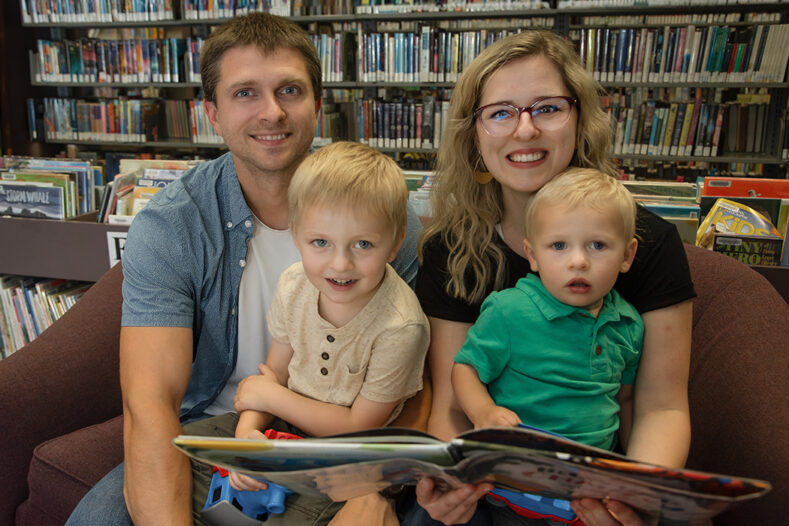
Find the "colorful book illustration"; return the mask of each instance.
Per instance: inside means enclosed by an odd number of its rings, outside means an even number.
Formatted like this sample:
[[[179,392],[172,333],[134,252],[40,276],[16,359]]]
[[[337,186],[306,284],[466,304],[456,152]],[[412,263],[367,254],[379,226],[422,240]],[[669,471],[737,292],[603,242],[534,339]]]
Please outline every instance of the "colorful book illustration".
[[[653,516],[676,520],[700,519],[715,516],[736,502],[762,496],[772,488],[768,482],[681,469],[674,469],[636,462],[621,455],[585,445],[532,428],[492,428],[469,431],[446,443],[426,434],[408,429],[385,428],[332,437],[297,440],[258,440],[188,436],[177,436],[172,442],[186,454],[202,462],[260,477],[301,494],[324,496],[341,501],[399,484],[411,484],[428,475],[445,487],[456,487],[464,483],[486,480],[503,489],[537,494],[548,498],[569,499],[584,497],[617,499]]]

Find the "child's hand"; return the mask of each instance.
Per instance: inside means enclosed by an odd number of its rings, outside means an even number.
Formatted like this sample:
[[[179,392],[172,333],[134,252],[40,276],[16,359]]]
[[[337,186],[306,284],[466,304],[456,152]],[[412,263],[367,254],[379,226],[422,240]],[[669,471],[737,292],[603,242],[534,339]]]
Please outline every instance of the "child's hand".
[[[231,487],[238,491],[255,491],[267,489],[267,484],[250,476],[231,471],[229,474],[229,482]],[[251,430],[247,438],[254,439],[266,439],[265,435],[260,430]]]
[[[510,427],[515,426],[521,423],[521,421],[517,414],[506,408],[499,406],[495,406],[491,411],[487,412],[484,418],[474,422],[475,427],[476,429],[489,427],[504,426]]]
[[[252,477],[238,472],[229,472],[229,482],[231,487],[238,491],[255,491],[267,489],[267,484]]]
[[[270,368],[263,364],[259,364],[259,369],[261,374],[244,378],[239,384],[234,399],[234,409],[239,413],[246,410],[251,410],[267,412],[271,410],[267,404],[276,398],[276,391],[284,387],[278,382],[276,374]]]

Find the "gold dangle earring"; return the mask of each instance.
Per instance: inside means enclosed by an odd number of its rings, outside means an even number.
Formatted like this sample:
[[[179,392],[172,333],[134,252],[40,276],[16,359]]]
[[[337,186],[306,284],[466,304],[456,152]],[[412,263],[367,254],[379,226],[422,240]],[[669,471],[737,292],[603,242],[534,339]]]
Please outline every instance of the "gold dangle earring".
[[[474,174],[476,181],[480,184],[488,184],[493,178],[492,174],[486,168],[482,159],[481,155],[478,157],[474,167]],[[480,163],[482,163],[483,170],[479,170]]]

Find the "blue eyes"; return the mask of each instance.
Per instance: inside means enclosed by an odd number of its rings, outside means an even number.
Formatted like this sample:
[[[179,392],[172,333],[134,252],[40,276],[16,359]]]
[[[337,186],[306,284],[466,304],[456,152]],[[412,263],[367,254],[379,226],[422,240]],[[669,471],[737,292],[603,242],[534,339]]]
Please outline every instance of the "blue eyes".
[[[545,105],[532,110],[532,116],[540,114],[551,114],[560,111],[558,107],[551,105]]]
[[[297,86],[287,86],[280,89],[277,93],[280,96],[288,96],[288,97],[300,94],[300,88]],[[235,94],[236,97],[243,98],[249,97],[255,94],[252,89],[245,89],[239,89]]]
[[[594,241],[589,244],[589,248],[597,251],[605,249],[607,246],[605,242],[599,241]],[[562,241],[558,241],[553,243],[549,246],[555,250],[563,250],[567,249],[567,244]]]
[[[373,247],[373,244],[371,242],[364,240],[360,240],[353,244],[354,248],[365,250]],[[325,239],[316,239],[310,242],[312,245],[318,248],[324,248],[329,246],[329,242]]]

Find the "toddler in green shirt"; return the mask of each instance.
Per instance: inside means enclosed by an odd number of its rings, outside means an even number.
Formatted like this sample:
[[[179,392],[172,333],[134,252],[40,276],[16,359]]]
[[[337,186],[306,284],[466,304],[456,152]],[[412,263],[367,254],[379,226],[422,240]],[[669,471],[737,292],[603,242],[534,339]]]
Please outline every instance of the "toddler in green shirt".
[[[592,446],[611,450],[620,425],[619,410],[630,412],[633,388],[643,341],[644,327],[640,314],[612,288],[619,274],[629,270],[636,252],[635,224],[636,204],[623,184],[595,169],[571,168],[556,177],[528,199],[525,209],[525,254],[534,273],[519,280],[515,287],[491,294],[483,303],[479,317],[456,357],[452,372],[453,387],[462,408],[476,428],[528,424]]]

